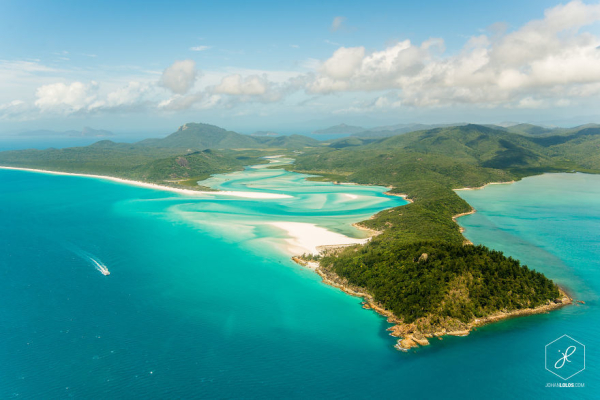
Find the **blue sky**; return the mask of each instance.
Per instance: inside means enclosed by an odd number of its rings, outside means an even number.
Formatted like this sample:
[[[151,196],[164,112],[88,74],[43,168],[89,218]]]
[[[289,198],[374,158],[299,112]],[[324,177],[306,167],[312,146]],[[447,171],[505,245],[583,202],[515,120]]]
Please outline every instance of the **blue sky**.
[[[600,120],[599,104],[600,84],[600,39],[600,5],[596,2],[564,2],[533,0],[496,2],[466,1],[386,1],[272,2],[213,2],[109,1],[97,2],[65,1],[1,1],[0,5],[0,136],[31,129],[79,129],[84,125],[124,132],[168,132],[189,121],[209,122],[244,132],[268,129],[298,133],[341,122],[371,126],[408,122],[499,122],[508,120],[567,125]]]

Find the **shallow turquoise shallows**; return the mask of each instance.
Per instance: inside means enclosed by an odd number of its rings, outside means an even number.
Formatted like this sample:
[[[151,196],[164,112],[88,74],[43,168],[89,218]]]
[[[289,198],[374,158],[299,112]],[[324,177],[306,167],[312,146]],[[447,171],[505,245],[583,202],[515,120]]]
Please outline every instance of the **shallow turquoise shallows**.
[[[402,199],[384,195],[386,188],[307,182],[302,175],[272,169],[249,168],[242,172],[214,177],[202,184],[225,190],[282,194],[288,196],[267,200],[216,195],[188,196],[89,178],[0,170],[0,398],[332,398],[478,398],[485,397],[529,398],[533,396],[594,398],[599,393],[598,356],[600,316],[596,309],[600,290],[599,249],[600,177],[584,175],[543,175],[510,185],[494,186],[478,191],[460,192],[480,212],[460,219],[469,239],[505,251],[549,275],[587,303],[549,314],[515,319],[483,328],[464,338],[446,338],[416,352],[402,353],[393,348],[395,341],[385,330],[389,325],[381,316],[360,307],[360,301],[322,283],[316,273],[292,263],[286,247],[287,233],[268,224],[277,221],[311,223],[358,239],[363,234],[349,225],[388,207],[405,204]],[[587,384],[584,389],[548,389],[543,386],[557,380],[544,370],[544,344],[567,332],[588,346],[586,370],[574,381]],[[102,266],[110,271],[109,277],[101,274]]]

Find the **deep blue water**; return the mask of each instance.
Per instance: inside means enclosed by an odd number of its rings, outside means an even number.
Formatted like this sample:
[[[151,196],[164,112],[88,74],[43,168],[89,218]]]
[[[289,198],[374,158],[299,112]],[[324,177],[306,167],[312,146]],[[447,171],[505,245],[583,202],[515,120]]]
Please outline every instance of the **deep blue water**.
[[[544,344],[567,332],[588,345],[588,367],[579,380],[587,386],[576,391],[579,398],[594,398],[598,391],[598,333],[597,294],[599,285],[597,219],[600,196],[591,196],[582,211],[570,215],[581,196],[553,198],[553,182],[544,182],[529,199],[527,183],[546,177],[531,178],[517,184],[464,193],[480,212],[461,220],[470,239],[506,251],[545,271],[587,302],[585,306],[570,307],[551,314],[515,319],[483,328],[464,338],[445,338],[413,353],[396,352],[384,319],[360,306],[360,301],[322,283],[316,274],[291,262],[277,242],[283,240],[268,229],[230,232],[215,222],[271,220],[309,221],[350,235],[349,220],[360,220],[367,213],[402,203],[381,193],[385,189],[317,184],[302,188],[294,187],[287,172],[277,178],[297,203],[295,209],[288,199],[275,201],[213,198],[199,199],[94,179],[0,170],[0,399],[9,398],[333,398],[482,398],[558,397],[574,393],[543,387],[554,380],[544,369]],[[535,223],[564,210],[545,234],[529,236],[504,225],[503,215],[516,216],[524,227]],[[600,180],[596,177],[573,185],[585,193],[600,189]],[[108,266],[111,276],[104,276],[95,269],[88,255]],[[486,204],[506,204],[500,211],[488,211]],[[253,190],[276,190],[272,182]],[[349,216],[343,217],[335,210],[349,209]],[[492,189],[495,196],[477,199]],[[359,196],[354,201],[340,192]],[[244,174],[244,185],[252,184]]]

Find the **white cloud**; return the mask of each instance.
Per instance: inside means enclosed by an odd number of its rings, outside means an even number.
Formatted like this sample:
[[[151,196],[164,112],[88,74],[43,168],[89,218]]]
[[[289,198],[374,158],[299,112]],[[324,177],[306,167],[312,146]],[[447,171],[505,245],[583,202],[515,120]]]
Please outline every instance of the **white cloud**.
[[[56,83],[42,86],[37,89],[36,94],[37,99],[34,104],[43,112],[55,112],[67,114],[75,112],[86,108],[95,101],[98,86],[96,82],[92,82],[87,85],[81,82],[74,82],[69,85],[62,83]]]
[[[136,109],[140,109],[152,103],[151,98],[153,96],[147,96],[151,90],[151,86],[147,84],[135,81],[131,81],[125,86],[109,92],[104,96],[91,103],[87,108],[88,111],[122,111]]]
[[[15,100],[8,103],[0,104],[0,120],[9,119],[20,119],[25,116],[28,111],[30,107],[23,101],[19,100]]]
[[[199,46],[191,47],[190,50],[192,51],[196,51],[198,52],[208,50],[212,48],[212,46],[200,45]]]
[[[18,71],[22,73],[41,73],[60,72],[61,70],[56,68],[47,66],[40,63],[40,60],[18,60],[14,61],[6,60],[0,60],[0,72],[14,72]]]
[[[343,24],[346,19],[345,17],[341,16],[335,16],[333,20],[331,25],[330,30],[334,32],[340,30],[343,26]]]
[[[436,107],[440,106],[497,107],[535,109],[554,107],[576,107],[586,99],[600,96],[600,38],[583,28],[600,21],[600,4],[586,5],[578,0],[546,10],[543,19],[530,22],[515,30],[508,31],[505,24],[495,24],[474,36],[467,38],[461,50],[452,54],[446,54],[443,39],[432,38],[418,44],[405,39],[373,52],[361,46],[347,47],[336,44],[336,49],[329,58],[322,60],[311,58],[296,62],[296,70],[268,71],[225,67],[201,74],[193,60],[177,61],[156,76],[142,67],[132,66],[103,66],[101,70],[61,69],[34,59],[20,61],[0,60],[0,119],[36,118],[43,114],[54,113],[61,115],[89,113],[142,111],[149,112],[194,109],[227,109],[244,103],[249,105],[240,109],[260,113],[261,103],[296,104],[298,112],[306,112],[306,106],[321,112],[346,113],[396,111],[401,107]],[[348,29],[341,17],[331,28]],[[196,46],[193,51],[207,50],[210,46]],[[306,93],[314,98],[306,102]],[[271,110],[277,110],[277,104],[272,104]],[[340,96],[325,96],[337,92]]]
[[[161,86],[166,88],[177,94],[184,94],[190,90],[194,85],[197,78],[196,63],[192,60],[175,61],[170,67],[166,68],[163,72],[159,82]]]
[[[422,107],[466,103],[479,106],[536,107],[552,106],[558,103],[542,101],[546,98],[563,98],[565,91],[573,94],[598,93],[597,86],[600,82],[600,38],[580,29],[600,20],[600,4],[586,5],[578,0],[546,10],[544,19],[533,21],[510,33],[505,33],[503,27],[493,27],[491,36],[482,35],[470,37],[459,54],[445,56],[443,39],[432,39],[416,45],[407,40],[395,44],[383,50],[367,53],[363,47],[340,48],[328,59],[323,62],[318,74],[307,83],[307,92],[312,93],[325,93],[349,91],[375,91],[398,88],[403,105]]]
[[[537,99],[530,97],[526,97],[522,99],[521,99],[516,106],[516,108],[538,109],[541,108],[545,107],[545,103],[543,100]]]
[[[244,79],[240,74],[234,74],[223,78],[220,84],[216,86],[213,90],[216,93],[234,95],[261,95],[266,93],[268,83],[265,77],[260,77],[256,75],[249,76]]]
[[[158,108],[167,111],[177,111],[186,110],[191,108],[201,110],[215,108],[221,103],[222,97],[218,95],[213,95],[203,92],[199,92],[189,95],[175,95],[172,97],[159,103]]]
[[[333,56],[329,59],[325,61],[322,68],[322,72],[326,75],[334,79],[346,79],[352,76],[363,60],[365,52],[364,47],[348,48],[342,47],[334,52]]]

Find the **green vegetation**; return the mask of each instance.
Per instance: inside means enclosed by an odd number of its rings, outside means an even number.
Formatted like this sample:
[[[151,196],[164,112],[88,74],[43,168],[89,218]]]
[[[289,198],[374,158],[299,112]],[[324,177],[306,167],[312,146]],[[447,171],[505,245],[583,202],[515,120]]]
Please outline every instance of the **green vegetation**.
[[[383,232],[366,245],[349,247],[321,259],[322,268],[328,273],[333,272],[349,284],[367,292],[406,323],[416,322],[421,332],[425,333],[457,325],[502,310],[509,311],[541,305],[558,297],[560,293],[552,281],[500,253],[478,246],[464,246],[465,240],[452,216],[471,211],[471,207],[452,190],[464,187],[478,187],[490,182],[518,180],[525,176],[547,172],[600,172],[600,129],[587,127],[560,135],[540,136],[525,136],[499,129],[476,125],[464,125],[408,133],[378,140],[358,142],[346,138],[333,143],[329,148],[314,149],[298,156],[290,169],[305,173],[327,172],[351,182],[392,186],[391,193],[405,193],[414,203],[381,212],[360,225]],[[427,261],[418,261],[422,254],[426,254]]]
[[[8,151],[0,153],[0,165],[18,167],[23,167],[75,173],[96,174],[155,183],[172,186],[183,186],[189,188],[197,186],[196,181],[208,178],[211,174],[224,173],[240,170],[249,163],[257,164],[266,161],[260,158],[209,150],[200,151],[184,154],[168,149],[144,148],[136,145],[108,143],[104,141],[87,147],[60,149]]]
[[[299,135],[268,137],[243,135],[232,131],[228,131],[219,127],[207,124],[193,123],[187,123],[182,126],[174,133],[162,139],[147,139],[140,142],[136,145],[148,147],[178,149],[191,151],[195,150],[214,149],[249,149],[272,148],[297,149],[309,146],[319,146],[320,142],[311,138]]]
[[[445,126],[423,131],[408,131],[416,126],[393,126],[400,134],[389,137],[348,137],[325,144],[303,136],[247,136],[205,124],[186,124],[164,139],[151,139],[132,144],[115,143],[107,140],[83,148],[12,151],[0,153],[0,165],[114,176],[176,186],[198,188],[197,183],[212,174],[240,170],[246,165],[264,162],[264,155],[284,154],[296,158],[295,164],[284,166],[288,170],[315,175],[308,179],[392,186],[391,193],[406,194],[413,203],[383,211],[361,225],[382,232],[365,246],[351,246],[319,258],[323,270],[368,293],[407,324],[414,323],[422,333],[457,326],[501,310],[508,311],[539,306],[559,297],[559,291],[552,281],[500,253],[481,246],[468,246],[452,216],[471,211],[471,207],[454,192],[455,188],[481,186],[490,182],[518,180],[525,176],[546,172],[571,171],[600,172],[600,128],[594,124],[571,129],[550,129],[521,124],[510,128],[474,125]]]
[[[7,151],[0,153],[0,165],[41,169],[66,172],[104,175],[149,182],[172,186],[207,190],[207,187],[198,186],[197,182],[206,179],[212,174],[242,170],[244,166],[251,164],[267,163],[262,157],[266,155],[286,153],[293,149],[304,149],[308,146],[320,146],[320,142],[310,138],[298,135],[279,137],[252,137],[225,130],[212,125],[188,123],[182,126],[174,133],[162,139],[148,139],[132,144],[103,140],[89,146],[59,149]]]
[[[407,243],[402,241],[383,241],[379,240],[370,245],[349,251],[342,256],[326,256],[320,263],[354,284],[368,290],[374,298],[406,323],[419,322],[421,333],[433,333],[440,322],[448,318],[467,323],[476,318],[485,316],[500,310],[510,310],[534,307],[545,304],[550,299],[559,298],[559,292],[552,282],[541,274],[520,265],[518,261],[481,246],[465,246],[449,242],[421,241]]]

